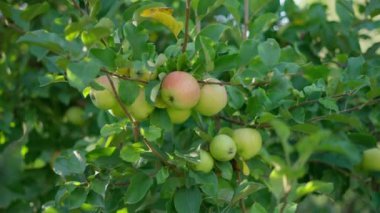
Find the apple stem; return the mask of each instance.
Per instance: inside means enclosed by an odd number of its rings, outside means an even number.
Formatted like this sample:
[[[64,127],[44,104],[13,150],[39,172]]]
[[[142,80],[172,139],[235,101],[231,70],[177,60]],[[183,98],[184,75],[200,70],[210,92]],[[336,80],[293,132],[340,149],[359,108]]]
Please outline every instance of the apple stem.
[[[185,20],[185,28],[184,39],[182,49],[183,54],[186,51],[187,45],[189,34],[189,27],[190,11],[190,4],[191,0],[186,0],[185,17],[186,15]]]

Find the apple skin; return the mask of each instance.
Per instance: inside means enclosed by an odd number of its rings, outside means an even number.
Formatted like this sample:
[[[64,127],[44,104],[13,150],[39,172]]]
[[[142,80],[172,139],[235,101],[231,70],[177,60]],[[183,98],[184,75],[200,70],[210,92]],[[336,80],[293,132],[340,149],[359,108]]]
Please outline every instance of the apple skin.
[[[144,120],[153,112],[154,108],[155,107],[151,105],[146,101],[145,97],[145,93],[143,88],[141,88],[138,95],[133,103],[129,106],[127,106],[128,113],[129,112],[136,120],[140,121]]]
[[[194,107],[198,103],[200,96],[200,87],[196,79],[190,74],[186,72],[180,71],[174,71],[165,76],[162,82],[161,87],[161,96],[164,102],[170,107],[178,109],[190,109]]]
[[[167,106],[166,103],[162,100],[160,93],[159,96],[158,94],[154,103],[155,107],[163,109],[168,107]]]
[[[228,161],[234,158],[236,154],[236,150],[237,150],[235,143],[232,138],[227,135],[221,134],[216,136],[215,136],[212,140],[210,144],[210,152],[213,158],[219,161]]]
[[[172,108],[167,108],[167,112],[172,123],[176,124],[180,124],[185,122],[190,116],[191,114],[191,110],[187,110],[187,109],[184,110]]]
[[[195,106],[195,110],[199,112],[201,115],[208,116],[212,116],[216,114],[222,110],[227,104],[228,96],[227,97],[227,92],[224,85],[214,84],[206,84],[201,87],[199,103]],[[207,82],[220,82],[220,81],[214,78],[209,78],[204,80]]]
[[[82,125],[85,123],[85,114],[83,109],[79,107],[75,106],[73,106],[68,109],[65,114],[65,118],[71,123],[75,125],[81,126]]]
[[[241,128],[233,131],[232,139],[233,139],[235,143],[237,148],[237,152],[244,160],[248,160],[258,154],[261,149],[262,145],[262,138],[260,134],[257,130],[250,128]]]
[[[206,151],[202,150],[200,150],[200,157],[199,162],[195,163],[193,169],[194,167],[194,170],[206,173],[208,173],[213,169],[214,165],[214,160],[210,154]]]
[[[99,90],[91,89],[90,93],[90,97],[94,105],[100,109],[104,109],[105,110],[110,109],[116,105],[117,101],[112,90],[111,84],[108,80],[107,76],[99,76],[95,81],[104,88],[103,90]],[[113,78],[112,80],[116,89],[118,88],[118,83],[117,79]]]
[[[363,152],[362,164],[362,168],[367,171],[380,171],[380,148],[370,148],[372,149],[368,149]]]

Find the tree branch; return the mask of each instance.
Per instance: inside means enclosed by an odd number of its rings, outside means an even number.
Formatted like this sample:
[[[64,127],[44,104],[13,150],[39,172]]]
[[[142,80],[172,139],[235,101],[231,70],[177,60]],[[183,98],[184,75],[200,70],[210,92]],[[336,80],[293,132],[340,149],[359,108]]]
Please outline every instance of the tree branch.
[[[183,54],[186,50],[188,41],[189,33],[189,27],[190,11],[190,4],[191,0],[186,0],[185,17],[186,15],[185,20],[185,32],[183,44],[182,49]]]
[[[249,17],[249,0],[244,0],[244,23],[242,35],[243,40],[246,40],[247,38],[248,31]]]
[[[147,84],[148,82],[143,80],[131,78],[125,75],[122,75],[108,71],[105,67],[103,67],[99,70],[102,72],[108,75],[109,75],[122,79],[130,81],[135,81],[140,83]]]
[[[135,141],[138,141],[139,135],[138,125],[137,121],[133,118],[124,105],[118,94],[114,84],[109,74],[106,74],[108,80],[111,86],[113,94],[122,110],[126,116],[126,118],[127,116],[132,123],[132,126],[134,138]]]

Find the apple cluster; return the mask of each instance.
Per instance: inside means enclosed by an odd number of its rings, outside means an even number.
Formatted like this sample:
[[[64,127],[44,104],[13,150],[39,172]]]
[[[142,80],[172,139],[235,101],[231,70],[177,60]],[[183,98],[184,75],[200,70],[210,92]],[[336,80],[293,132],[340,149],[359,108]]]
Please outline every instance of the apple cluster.
[[[200,160],[193,166],[194,170],[203,172],[208,173],[213,169],[214,163],[214,159],[220,161],[229,161],[235,158],[236,154],[240,156],[242,160],[248,160],[258,154],[261,149],[262,145],[262,138],[260,134],[256,129],[248,128],[240,128],[232,131],[228,134],[224,134],[224,133],[216,135],[211,141],[209,145],[209,152],[202,150],[200,152]]]
[[[137,97],[131,105],[124,106],[135,120],[140,121],[146,119],[153,111],[155,107],[166,109],[171,122],[175,124],[180,124],[185,122],[190,116],[193,109],[202,115],[207,116],[213,116],[222,110],[227,104],[227,93],[224,85],[218,80],[214,78],[206,78],[202,87],[195,78],[189,73],[182,71],[172,71],[163,78],[159,92],[154,102],[154,106],[148,103],[145,97],[143,85],[141,85],[139,93]],[[104,88],[96,91],[93,87],[90,92],[90,96],[95,106],[103,110],[107,110],[116,117],[124,117],[123,109],[118,103],[112,90],[112,86],[106,76],[100,76],[94,81]],[[129,74],[130,78],[146,81],[152,80],[157,77],[157,73],[152,73],[147,71],[137,72],[132,69]],[[118,89],[119,78],[111,78],[116,90]]]

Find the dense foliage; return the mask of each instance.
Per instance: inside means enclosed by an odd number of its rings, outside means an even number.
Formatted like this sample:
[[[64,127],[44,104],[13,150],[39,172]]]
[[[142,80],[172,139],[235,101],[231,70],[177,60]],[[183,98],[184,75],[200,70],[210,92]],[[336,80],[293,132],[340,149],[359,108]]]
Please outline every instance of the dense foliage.
[[[282,4],[277,0],[177,0],[145,1],[123,0],[21,1],[5,0],[0,3],[0,211],[10,212],[253,212],[375,212],[380,209],[380,161],[375,147],[380,140],[380,3],[376,0],[357,1],[347,0],[329,1],[329,6],[316,2],[300,7],[291,0],[287,0]],[[164,75],[177,70],[188,72],[202,84],[208,84],[202,80],[211,77],[218,79],[228,92],[228,105],[216,115],[205,116],[192,109],[190,119],[180,124],[174,124],[165,109],[153,106]],[[194,166],[199,160],[200,149],[209,151],[209,143],[218,134],[226,134],[243,126],[259,130],[263,141],[261,151],[252,158],[244,159],[238,155],[231,161],[216,161],[211,172],[198,171]],[[101,75],[120,80],[110,90],[117,93],[118,104],[124,102],[128,106],[115,117],[107,110],[98,109],[90,99],[90,91],[103,89],[94,80]],[[134,120],[127,111],[140,94],[142,84],[145,98],[154,111],[146,119]],[[375,152],[362,164],[364,151],[373,148]],[[152,72],[154,77],[143,75]]]

